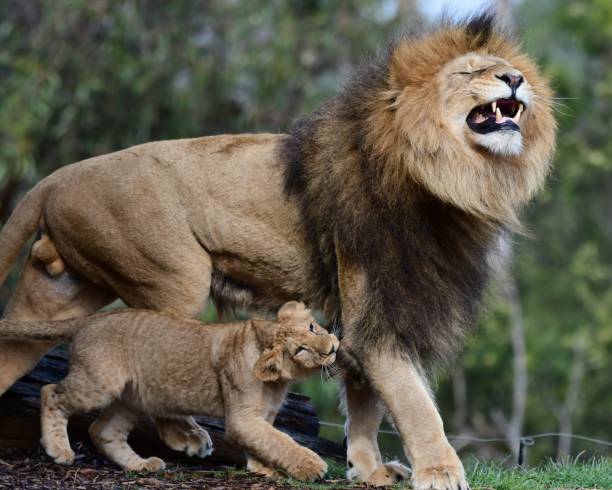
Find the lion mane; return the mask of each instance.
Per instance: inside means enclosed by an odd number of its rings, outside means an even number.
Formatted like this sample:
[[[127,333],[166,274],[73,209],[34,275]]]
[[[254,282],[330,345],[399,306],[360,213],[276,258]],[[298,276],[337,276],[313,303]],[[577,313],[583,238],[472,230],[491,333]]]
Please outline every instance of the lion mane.
[[[310,236],[312,263],[321,305],[333,300],[340,317],[339,294],[336,275],[338,250],[359,261],[367,274],[368,304],[363,307],[358,345],[350,346],[358,352],[377,341],[400,347],[422,362],[445,362],[460,348],[466,330],[474,324],[483,293],[491,273],[490,256],[495,253],[502,232],[519,229],[516,213],[542,185],[547,174],[554,145],[555,124],[550,105],[551,91],[527,56],[521,54],[513,36],[498,28],[493,15],[486,13],[458,23],[444,21],[431,30],[402,36],[375,58],[364,63],[348,81],[341,92],[320,109],[298,121],[280,147],[280,157],[285,167],[285,193],[299,202],[304,231]],[[532,116],[521,126],[525,151],[513,156],[495,154],[472,148],[450,132],[440,116],[442,109],[437,81],[443,65],[473,51],[505,59],[529,79],[534,95]]]

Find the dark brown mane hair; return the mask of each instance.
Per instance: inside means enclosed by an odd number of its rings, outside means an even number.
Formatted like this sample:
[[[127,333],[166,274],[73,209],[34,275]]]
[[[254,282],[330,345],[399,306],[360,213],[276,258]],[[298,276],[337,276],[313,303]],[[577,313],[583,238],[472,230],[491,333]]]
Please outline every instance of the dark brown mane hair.
[[[326,306],[328,314],[341,316],[337,277],[336,248],[359,261],[367,272],[369,304],[364,305],[360,326],[361,349],[378,342],[398,347],[422,362],[446,362],[461,345],[465,331],[474,324],[484,289],[490,274],[488,255],[494,251],[501,232],[514,223],[469,212],[439,198],[419,182],[409,176],[393,154],[375,149],[377,142],[372,141],[372,115],[381,104],[393,107],[395,94],[390,85],[390,61],[399,42],[410,42],[411,35],[391,44],[388,49],[361,65],[337,96],[315,112],[299,120],[281,145],[280,157],[285,167],[285,191],[288,198],[299,200],[304,232],[312,246],[312,274],[315,280],[314,302]],[[458,52],[468,47],[475,49],[494,41],[494,15],[486,13],[457,24],[446,23],[441,29],[459,29],[465,46],[458,46]],[[384,134],[385,128],[378,128],[376,135]]]

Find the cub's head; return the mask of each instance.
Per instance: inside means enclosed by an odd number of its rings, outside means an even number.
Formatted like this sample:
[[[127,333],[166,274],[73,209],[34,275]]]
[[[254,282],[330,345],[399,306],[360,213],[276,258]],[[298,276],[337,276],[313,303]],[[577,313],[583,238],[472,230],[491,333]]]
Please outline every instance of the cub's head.
[[[335,360],[339,345],[339,340],[318,324],[304,304],[300,302],[290,301],[280,308],[277,322],[269,322],[253,320],[253,324],[260,340],[266,348],[255,365],[255,376],[262,381],[295,380],[307,377],[320,368],[332,364]]]

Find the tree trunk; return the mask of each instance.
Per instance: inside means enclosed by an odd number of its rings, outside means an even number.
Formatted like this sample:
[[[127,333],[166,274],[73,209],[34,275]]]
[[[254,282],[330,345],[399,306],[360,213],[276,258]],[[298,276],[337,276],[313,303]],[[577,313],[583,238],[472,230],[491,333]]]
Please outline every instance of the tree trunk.
[[[585,373],[585,360],[584,356],[585,346],[583,341],[579,341],[575,346],[573,350],[573,359],[568,386],[564,402],[558,413],[559,421],[559,431],[562,435],[559,436],[557,455],[557,459],[563,459],[570,456],[572,439],[569,435],[572,431],[572,419],[578,404],[580,391]]]
[[[506,433],[508,439],[511,439],[510,445],[514,460],[517,461],[519,454],[519,444],[517,440],[522,436],[526,406],[528,389],[528,378],[527,355],[522,307],[515,280],[511,273],[508,274],[507,294],[510,307],[511,339],[513,354],[513,393],[512,410]]]

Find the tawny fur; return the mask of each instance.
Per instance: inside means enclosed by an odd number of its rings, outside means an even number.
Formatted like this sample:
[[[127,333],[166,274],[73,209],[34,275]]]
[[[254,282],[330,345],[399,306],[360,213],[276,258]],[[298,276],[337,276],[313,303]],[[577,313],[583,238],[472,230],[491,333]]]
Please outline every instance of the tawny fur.
[[[69,373],[63,382],[43,387],[41,399],[42,442],[48,454],[58,463],[71,464],[74,459],[66,431],[69,416],[80,411],[105,410],[89,429],[97,449],[127,470],[159,470],[165,466],[159,458],[143,459],[132,450],[126,441],[141,413],[179,420],[189,415],[202,414],[224,418],[227,437],[244,447],[248,454],[248,469],[270,476],[284,473],[296,478],[310,480],[324,476],[327,464],[312,451],[301,446],[271,425],[282,404],[290,382],[304,378],[333,363],[339,343],[337,338],[318,325],[302,303],[289,302],[279,310],[277,322],[258,320],[216,325],[210,325],[143,310],[115,312],[59,322],[18,322],[3,320],[0,325],[6,336],[34,339],[65,339],[73,336]],[[190,455],[207,456],[212,452],[212,442],[204,430],[200,429],[204,445],[184,448]]]
[[[461,24],[443,23],[431,31],[398,39],[388,50],[359,69],[340,94],[316,112],[298,122],[288,135],[236,135],[150,143],[64,167],[43,181],[26,196],[0,234],[0,278],[4,278],[19,250],[44,217],[45,227],[67,270],[52,282],[32,257],[8,308],[9,318],[62,318],[87,314],[118,295],[131,306],[165,310],[194,317],[210,293],[218,306],[240,306],[271,311],[285,301],[298,298],[322,310],[342,327],[343,345],[353,371],[346,390],[363,389],[362,403],[347,404],[349,420],[365,422],[348,424],[349,455],[355,441],[360,441],[360,457],[351,474],[365,481],[380,468],[380,454],[371,434],[376,423],[365,423],[374,412],[362,413],[381,398],[408,422],[403,437],[419,488],[446,488],[436,481],[430,468],[447,468],[460,489],[466,486],[460,462],[448,447],[433,403],[424,389],[418,401],[424,410],[413,410],[416,399],[393,394],[392,384],[369,357],[391,358],[414,387],[424,385],[420,370],[430,362],[447,362],[460,347],[466,329],[473,325],[490,272],[488,263],[502,232],[519,227],[517,213],[545,181],[554,145],[555,129],[548,84],[512,38],[499,30],[487,14]],[[523,74],[525,81],[520,90],[529,102],[520,120],[520,135],[495,133],[493,139],[473,132],[467,126],[466,117],[474,107],[511,93],[497,76],[507,72]],[[31,367],[45,349],[14,341],[0,347],[0,392]],[[408,427],[426,428],[438,435],[428,444],[425,433],[409,433]]]

